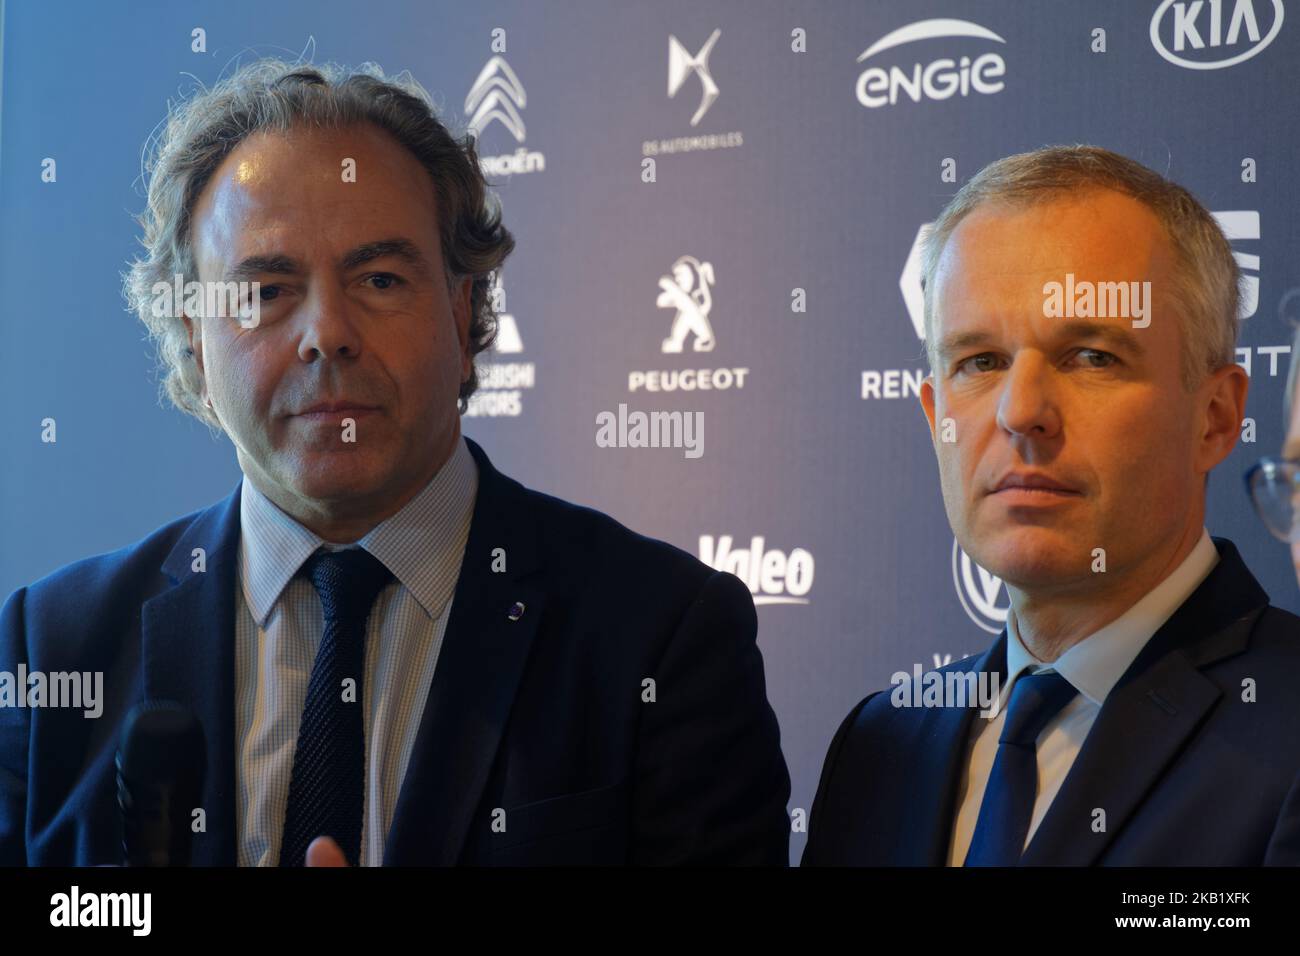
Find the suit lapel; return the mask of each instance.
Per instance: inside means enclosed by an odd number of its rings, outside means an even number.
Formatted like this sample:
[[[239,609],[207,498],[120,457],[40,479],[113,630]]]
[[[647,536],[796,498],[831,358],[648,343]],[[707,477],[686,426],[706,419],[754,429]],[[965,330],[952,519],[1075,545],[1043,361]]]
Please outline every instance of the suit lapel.
[[[458,861],[496,755],[525,664],[542,617],[545,593],[538,584],[525,581],[538,563],[537,527],[520,485],[496,471],[479,446],[466,439],[479,467],[479,483],[468,539],[442,647],[385,847],[384,865],[453,865]],[[492,571],[496,548],[504,551],[505,572]]]
[[[234,609],[236,596],[240,485],[229,497],[202,512],[181,536],[161,567],[173,586],[143,604],[140,617],[145,698],[176,701],[190,708],[202,724],[207,760],[202,805],[206,818],[206,832],[194,836],[193,865],[236,865],[236,840],[234,732]],[[194,550],[202,548],[205,556],[205,571],[193,571]]]
[[[1176,655],[1167,656],[1127,686],[1115,688],[1107,698],[1079,754],[1021,860],[1024,865],[1090,865],[1096,861],[1221,694],[1219,688]],[[1097,810],[1104,812],[1105,831],[1093,830]]]
[[[915,780],[901,782],[907,794],[903,811],[904,817],[889,865],[946,866],[956,808],[956,801],[966,767],[967,746],[972,724],[979,707],[963,707],[922,708],[920,727],[909,748],[918,761]],[[961,673],[1000,672],[999,680],[1005,680],[1006,630],[981,657],[958,669]]]
[[[1109,694],[1060,789],[1025,852],[1021,865],[1090,865],[1096,863],[1221,696],[1222,690],[1197,668],[1245,650],[1252,627],[1267,604],[1267,597],[1241,560],[1233,544],[1216,538],[1221,560],[1193,594],[1155,634]],[[1104,812],[1104,831],[1094,830],[1097,809]]]

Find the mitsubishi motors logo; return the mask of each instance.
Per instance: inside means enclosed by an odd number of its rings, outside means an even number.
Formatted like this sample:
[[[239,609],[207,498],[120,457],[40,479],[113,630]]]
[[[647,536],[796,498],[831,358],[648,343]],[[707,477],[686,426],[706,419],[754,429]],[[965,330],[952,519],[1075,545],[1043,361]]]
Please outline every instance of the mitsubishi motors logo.
[[[720,35],[720,29],[715,29],[698,53],[692,56],[674,35],[669,36],[668,97],[673,98],[689,76],[693,73],[699,77],[702,88],[702,97],[699,105],[689,124],[696,127],[721,92],[708,70],[708,58]]]
[[[489,291],[492,307],[497,319],[497,334],[492,348],[478,364],[479,389],[470,397],[465,415],[469,417],[518,417],[524,412],[524,401],[536,382],[535,363],[523,359],[524,345],[515,315],[507,311],[506,296],[499,273],[494,273]]]
[[[670,336],[663,341],[661,348],[664,353],[680,353],[688,336],[693,336],[694,351],[711,351],[716,344],[709,316],[712,306],[711,286],[716,282],[712,263],[701,261],[692,256],[682,256],[673,264],[671,275],[661,276],[659,280],[660,293],[656,301],[657,307],[676,310]]]

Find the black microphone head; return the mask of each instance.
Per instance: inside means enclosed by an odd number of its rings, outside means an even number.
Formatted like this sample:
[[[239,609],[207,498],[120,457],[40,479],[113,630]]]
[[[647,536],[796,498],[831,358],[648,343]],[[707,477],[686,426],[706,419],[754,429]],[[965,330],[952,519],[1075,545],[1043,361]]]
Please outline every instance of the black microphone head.
[[[131,709],[125,721],[117,755],[118,798],[123,820],[123,844],[127,866],[189,865],[192,815],[200,803],[206,764],[205,742],[200,723],[190,709],[172,701],[146,701]]]
[[[127,714],[121,737],[118,755],[119,765],[133,776],[177,775],[184,776],[197,772],[201,775],[205,764],[204,741],[201,726],[193,713],[181,704],[170,701],[142,701]]]

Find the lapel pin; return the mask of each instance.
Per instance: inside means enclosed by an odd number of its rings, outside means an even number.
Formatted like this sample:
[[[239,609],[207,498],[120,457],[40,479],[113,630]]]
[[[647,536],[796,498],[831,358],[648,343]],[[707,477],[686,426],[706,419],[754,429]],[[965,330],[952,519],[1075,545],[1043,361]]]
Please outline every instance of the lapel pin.
[[[524,603],[516,601],[511,607],[508,613],[508,619],[511,621],[518,621],[523,615],[526,607]]]

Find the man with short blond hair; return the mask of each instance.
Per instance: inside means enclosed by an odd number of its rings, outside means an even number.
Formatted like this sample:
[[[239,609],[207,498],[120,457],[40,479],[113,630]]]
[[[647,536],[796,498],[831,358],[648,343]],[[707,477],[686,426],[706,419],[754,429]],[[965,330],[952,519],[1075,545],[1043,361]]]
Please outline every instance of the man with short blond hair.
[[[1235,865],[1300,861],[1300,696],[1300,619],[1272,606],[1231,543],[1205,530],[1205,490],[1209,472],[1230,454],[1240,430],[1249,379],[1234,359],[1238,277],[1231,251],[1213,218],[1187,191],[1123,156],[1093,147],[1066,145],[1010,157],[987,166],[958,192],[932,230],[924,258],[927,348],[931,369],[919,396],[931,431],[949,523],[966,554],[1005,583],[1011,601],[1005,629],[988,651],[941,670],[997,677],[997,700],[982,716],[967,702],[942,700],[934,707],[899,706],[908,695],[877,693],[853,708],[830,744],[812,814],[804,863],[946,865]]]

